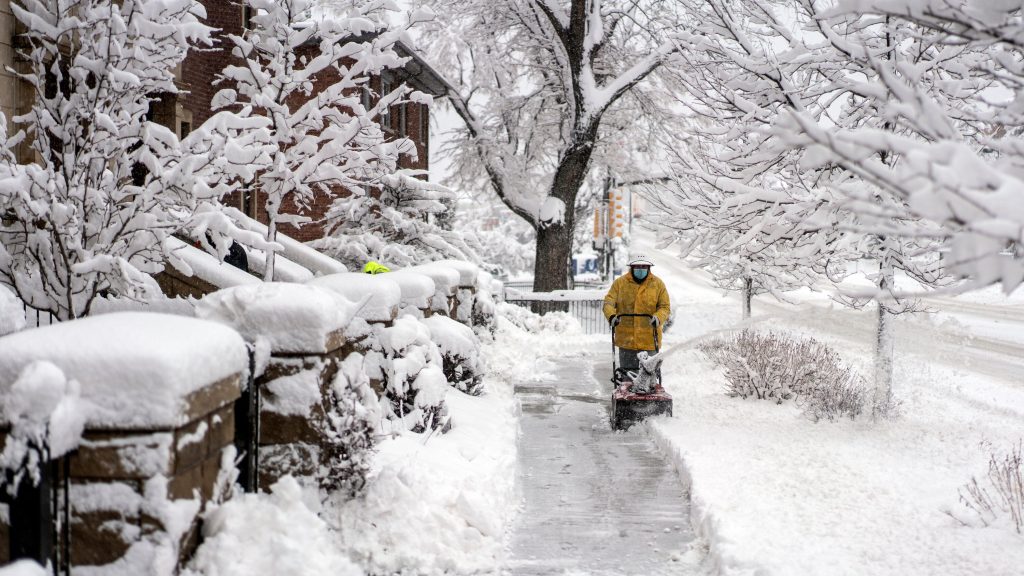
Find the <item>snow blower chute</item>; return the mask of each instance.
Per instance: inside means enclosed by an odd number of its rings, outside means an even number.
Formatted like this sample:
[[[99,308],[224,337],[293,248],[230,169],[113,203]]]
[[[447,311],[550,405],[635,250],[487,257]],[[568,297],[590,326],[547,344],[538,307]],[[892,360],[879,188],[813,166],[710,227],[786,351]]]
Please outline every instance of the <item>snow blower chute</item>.
[[[615,388],[612,395],[611,418],[611,426],[613,430],[626,429],[648,417],[663,414],[672,416],[673,401],[671,396],[662,388],[660,366],[662,361],[656,326],[652,325],[654,334],[655,353],[652,357],[646,352],[637,353],[638,367],[626,367],[617,365],[618,352],[615,342],[615,331],[619,322],[612,321],[613,369],[612,381]],[[654,316],[643,314],[621,314],[614,317],[619,320],[632,317],[650,320]]]

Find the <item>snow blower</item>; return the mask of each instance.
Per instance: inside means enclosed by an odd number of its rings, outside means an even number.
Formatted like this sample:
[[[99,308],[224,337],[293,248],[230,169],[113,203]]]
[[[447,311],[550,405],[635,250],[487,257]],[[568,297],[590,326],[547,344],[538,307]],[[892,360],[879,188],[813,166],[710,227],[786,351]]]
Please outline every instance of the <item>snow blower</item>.
[[[615,342],[615,332],[618,322],[612,322],[613,366],[612,382],[615,388],[612,395],[611,426],[613,430],[626,429],[648,417],[663,414],[672,416],[673,398],[662,388],[660,366],[663,359],[660,354],[660,344],[658,340],[657,326],[651,325],[654,333],[655,355],[650,355],[646,352],[637,353],[638,366],[632,370],[617,364],[618,352]],[[615,317],[619,319],[632,317],[650,319],[654,316],[643,314],[620,314]]]

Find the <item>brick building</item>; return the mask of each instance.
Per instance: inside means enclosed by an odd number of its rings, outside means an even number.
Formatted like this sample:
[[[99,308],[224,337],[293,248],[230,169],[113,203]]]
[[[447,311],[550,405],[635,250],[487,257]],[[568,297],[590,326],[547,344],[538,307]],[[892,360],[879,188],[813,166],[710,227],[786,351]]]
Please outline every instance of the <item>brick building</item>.
[[[181,137],[200,125],[212,115],[210,104],[212,97],[221,88],[213,85],[217,75],[232,58],[230,42],[223,38],[228,34],[243,34],[248,19],[244,8],[232,0],[200,0],[207,10],[207,24],[219,30],[215,35],[218,43],[211,49],[193,49],[176,72],[177,84],[182,93],[176,98],[171,95],[153,102],[151,119],[172,129]],[[17,38],[19,25],[10,8],[10,0],[0,0],[0,109],[6,117],[10,129],[13,115],[27,113],[31,106],[34,94],[30,87],[7,71],[8,67],[15,69],[25,68],[17,55]],[[408,137],[416,144],[417,158],[403,157],[399,167],[426,170],[429,165],[429,107],[421,104],[408,103],[394,106],[379,120],[388,138]],[[442,97],[450,86],[437,72],[407,45],[399,43],[395,51],[410,59],[402,69],[389,70],[371,79],[368,94],[370,101],[404,83],[415,89],[436,97]],[[324,236],[323,226],[316,222],[322,218],[336,195],[345,194],[345,190],[338,190],[335,194],[318,196],[307,211],[301,213],[315,221],[300,228],[281,226],[280,231],[302,241],[308,241]],[[267,218],[259,192],[250,190],[229,195],[223,202],[266,224]],[[26,141],[16,151],[20,162],[29,162],[34,159]],[[286,204],[281,210],[285,213],[299,213],[295,206]],[[317,48],[314,43],[305,48],[311,52]],[[322,82],[328,83],[331,79],[325,75]]]
[[[210,105],[212,98],[222,87],[213,85],[217,76],[232,59],[230,42],[223,37],[228,34],[242,35],[248,22],[247,9],[228,0],[201,0],[207,11],[207,24],[219,30],[215,35],[218,43],[212,50],[193,50],[181,66],[180,86],[185,93],[175,105],[173,127],[181,137],[213,115]],[[403,83],[419,91],[439,97],[444,95],[449,85],[438,73],[407,45],[400,43],[395,47],[399,55],[410,59],[402,69],[389,70],[371,79],[364,103],[372,106],[380,94],[386,94]],[[416,146],[417,158],[404,156],[398,164],[403,168],[427,170],[429,163],[429,107],[423,104],[407,103],[391,107],[387,114],[378,119],[389,139],[408,137]],[[314,221],[298,228],[282,224],[279,231],[299,240],[307,241],[323,237],[324,229],[320,222],[335,197],[348,193],[340,188],[331,194],[318,194],[306,210],[299,210],[289,197],[282,208],[282,213],[304,215]],[[257,189],[235,192],[224,199],[224,203],[234,207],[263,223],[267,223],[264,200]],[[326,70],[316,81],[326,86],[337,78]],[[318,49],[315,42],[302,47],[308,56]]]

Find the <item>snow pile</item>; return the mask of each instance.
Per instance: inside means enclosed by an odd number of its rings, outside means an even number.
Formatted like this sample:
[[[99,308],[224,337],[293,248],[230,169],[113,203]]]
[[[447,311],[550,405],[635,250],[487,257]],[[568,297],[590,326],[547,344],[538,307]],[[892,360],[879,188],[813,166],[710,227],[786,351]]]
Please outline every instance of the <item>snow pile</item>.
[[[435,312],[448,315],[450,310],[449,298],[455,296],[457,288],[460,282],[460,272],[450,267],[433,264],[424,264],[403,269],[403,271],[426,275],[434,281],[435,287],[435,293],[431,301],[431,309]]]
[[[195,313],[197,317],[225,324],[236,330],[249,342],[265,341],[273,351],[298,353],[327,352],[327,336],[348,326],[360,305],[333,291],[309,285],[282,283],[260,283],[252,286],[242,286],[221,290],[206,296],[197,303]]]
[[[20,560],[0,568],[0,576],[51,576],[52,572],[48,570],[31,560]]]
[[[452,319],[438,315],[420,320],[429,329],[431,339],[437,346],[442,355],[444,374],[450,384],[460,391],[475,395],[483,393],[482,383],[483,371],[479,340],[472,329]]]
[[[49,361],[81,385],[81,397],[93,405],[86,422],[90,427],[147,428],[182,425],[189,394],[209,384],[245,371],[248,361],[244,342],[234,330],[213,322],[162,314],[126,312],[102,315],[20,332],[0,338],[0,410],[12,410],[13,385],[26,367],[37,361]]]
[[[283,248],[278,255],[318,276],[337,273],[348,272],[344,264],[278,231],[274,241]],[[235,208],[223,207],[224,213],[242,228],[257,233],[266,239],[268,231],[267,226],[251,218]],[[280,260],[276,258],[275,267],[279,265]]]
[[[166,298],[161,294],[157,298],[146,300],[136,300],[111,296],[100,296],[94,300],[90,314],[94,315],[121,312],[139,312],[162,313],[190,317],[194,317],[195,300],[182,298]]]
[[[501,283],[494,280],[490,273],[481,271],[477,278],[477,290],[473,301],[472,322],[475,329],[493,335],[496,330],[496,303],[493,294],[500,294],[502,288]]]
[[[402,299],[402,292],[398,283],[387,279],[385,275],[377,275],[358,273],[342,273],[324,276],[313,279],[307,285],[326,289],[337,293],[351,300],[364,303],[357,313],[359,317],[371,322],[387,322],[395,319]]]
[[[10,425],[10,430],[0,454],[0,470],[13,473],[13,482],[6,487],[12,494],[27,473],[34,485],[39,479],[39,467],[47,457],[57,458],[77,447],[84,429],[88,408],[80,401],[80,387],[77,381],[67,379],[58,367],[46,361],[37,361],[26,366],[5,396],[3,406],[2,421]]]
[[[381,574],[403,573],[424,575],[497,573],[502,563],[505,530],[514,516],[516,501],[514,485],[517,425],[515,404],[510,386],[485,380],[488,392],[484,396],[473,397],[458,393],[449,394],[448,401],[457,423],[447,435],[406,434],[380,444],[365,496],[342,504],[335,512],[334,522],[338,524],[343,547],[368,573]]]
[[[387,274],[386,278],[398,284],[401,290],[402,308],[408,312],[415,314],[415,310],[420,310],[429,308],[436,289],[434,281],[427,275],[406,270],[400,270]]]
[[[319,499],[316,494],[303,495],[303,490],[294,478],[286,476],[272,486],[270,494],[245,494],[223,504],[207,516],[204,526],[204,542],[182,576],[249,576],[262,574],[280,576],[329,575],[336,576],[359,576],[364,573],[337,548],[337,537],[320,517]]]
[[[168,253],[168,264],[186,277],[194,276],[218,288],[250,284],[256,284],[260,282],[258,278],[218,259],[202,250],[173,237],[168,237],[165,241],[165,248]]]
[[[12,333],[25,328],[26,324],[26,317],[23,302],[8,289],[0,284],[0,336]]]

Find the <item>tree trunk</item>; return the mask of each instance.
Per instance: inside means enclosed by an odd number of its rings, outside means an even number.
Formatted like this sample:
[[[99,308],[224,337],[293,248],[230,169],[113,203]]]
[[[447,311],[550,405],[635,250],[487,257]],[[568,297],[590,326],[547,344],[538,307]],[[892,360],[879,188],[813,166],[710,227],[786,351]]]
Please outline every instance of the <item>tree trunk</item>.
[[[752,278],[746,277],[743,282],[742,299],[743,303],[742,318],[744,320],[750,320],[752,308],[753,286],[753,282]]]
[[[575,220],[575,204],[577,195],[585,180],[596,137],[597,128],[596,123],[577,137],[573,145],[568,148],[557,168],[548,197],[560,199],[564,204],[564,212],[563,221],[547,224],[540,222],[536,227],[537,234],[534,279],[534,292],[543,292],[568,289],[568,285]]]
[[[876,335],[876,343],[874,363],[874,383],[875,387],[872,411],[873,417],[877,418],[884,413],[891,402],[895,335],[892,312],[878,299]],[[892,270],[887,270],[883,260],[878,286],[883,291],[891,286]]]

